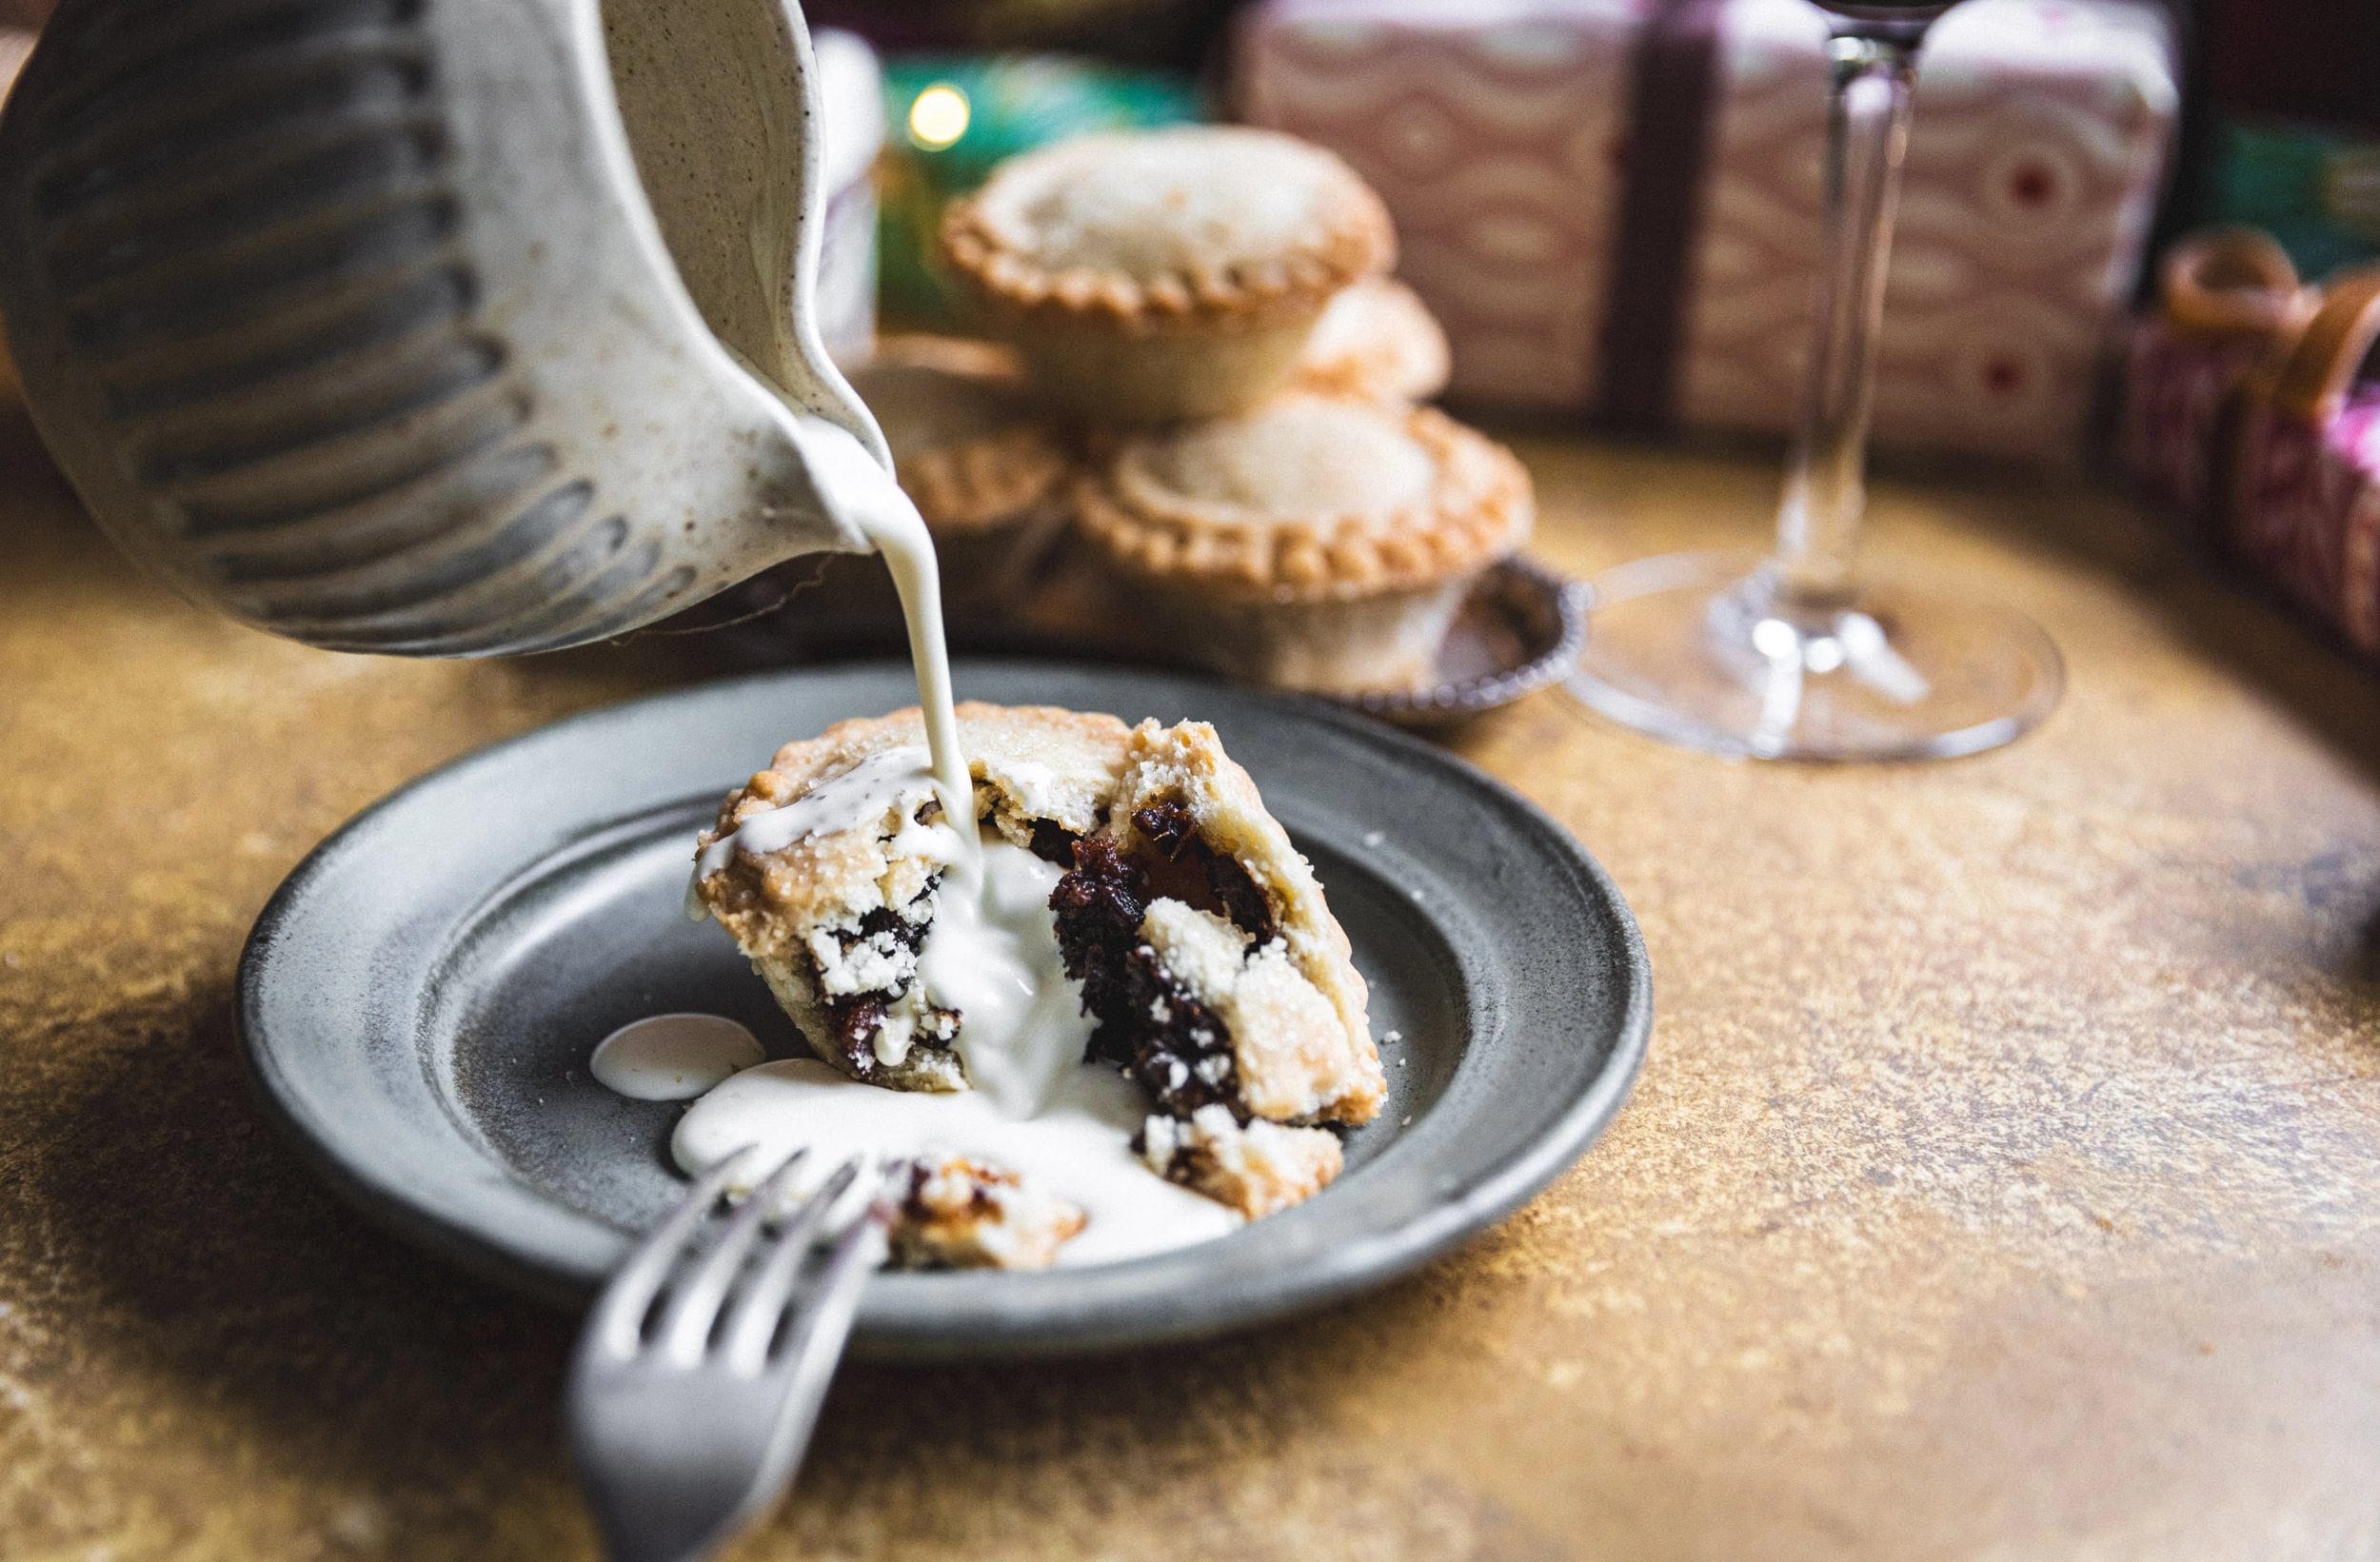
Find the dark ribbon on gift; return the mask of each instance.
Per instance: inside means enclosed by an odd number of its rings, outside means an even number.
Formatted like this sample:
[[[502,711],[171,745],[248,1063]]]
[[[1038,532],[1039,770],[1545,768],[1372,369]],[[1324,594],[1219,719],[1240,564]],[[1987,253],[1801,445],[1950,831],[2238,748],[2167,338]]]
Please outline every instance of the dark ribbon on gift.
[[[1616,427],[1646,432],[1668,428],[1675,418],[1687,281],[1696,237],[1712,115],[1716,99],[1718,23],[1726,0],[1662,0],[1636,42],[1617,243],[1599,347],[1601,366],[1599,406],[1603,421]]]
[[[1624,185],[1601,338],[1598,416],[1607,426],[1655,433],[1674,427],[1692,263],[1707,175],[1712,124],[1721,89],[1718,46],[1726,0],[1656,0],[1652,16],[1636,38],[1632,62],[1632,100],[1625,149]],[[2189,0],[2153,0],[2165,15],[2180,55],[2193,57],[2197,36]]]

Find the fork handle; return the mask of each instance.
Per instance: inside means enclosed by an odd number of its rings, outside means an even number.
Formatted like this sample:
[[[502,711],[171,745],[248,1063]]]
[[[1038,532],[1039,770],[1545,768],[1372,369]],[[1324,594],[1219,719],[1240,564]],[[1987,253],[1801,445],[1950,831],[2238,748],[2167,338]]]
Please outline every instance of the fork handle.
[[[823,1273],[805,1288],[794,1304],[793,1334],[773,1372],[784,1374],[786,1382],[782,1407],[750,1494],[705,1540],[689,1550],[659,1552],[634,1545],[622,1536],[609,1537],[611,1562],[705,1562],[779,1505],[797,1474],[843,1350],[865,1281],[883,1264],[887,1249],[885,1212],[878,1205],[851,1225],[832,1245]]]
[[[791,1485],[805,1453],[826,1394],[841,1360],[862,1292],[868,1278],[883,1264],[887,1252],[886,1218],[878,1205],[852,1225],[836,1242],[808,1307],[795,1315],[796,1337],[788,1342],[785,1370],[792,1378],[775,1435],[772,1459],[781,1460],[783,1473],[766,1497],[765,1506],[773,1506]]]

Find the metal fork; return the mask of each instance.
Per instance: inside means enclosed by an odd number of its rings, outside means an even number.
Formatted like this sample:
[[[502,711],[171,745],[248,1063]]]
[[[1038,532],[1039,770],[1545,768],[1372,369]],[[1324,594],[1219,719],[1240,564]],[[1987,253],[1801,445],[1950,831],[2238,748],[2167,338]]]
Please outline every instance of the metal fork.
[[[572,1455],[613,1562],[697,1562],[771,1507],[800,1462],[843,1348],[862,1287],[884,1256],[886,1214],[880,1199],[832,1239],[816,1264],[803,1265],[833,1210],[862,1172],[859,1159],[844,1162],[781,1227],[739,1287],[767,1220],[781,1207],[803,1157],[799,1151],[745,1200],[708,1247],[687,1245],[726,1187],[740,1157],[731,1157],[701,1177],[675,1210],[640,1245],[599,1297],[577,1345],[566,1390],[565,1421]]]

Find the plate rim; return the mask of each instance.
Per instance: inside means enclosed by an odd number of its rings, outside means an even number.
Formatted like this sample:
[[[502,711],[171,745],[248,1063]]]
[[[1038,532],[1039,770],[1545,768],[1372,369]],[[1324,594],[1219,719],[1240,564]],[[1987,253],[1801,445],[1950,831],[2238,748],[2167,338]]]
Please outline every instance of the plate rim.
[[[1171,669],[1108,668],[1051,658],[970,657],[954,660],[954,681],[1046,673],[1201,685],[1391,751],[1407,762],[1437,768],[1495,800],[1551,846],[1608,915],[1619,947],[1615,968],[1625,992],[1613,1044],[1600,1069],[1544,1130],[1502,1157],[1495,1167],[1385,1236],[1354,1251],[1340,1243],[1263,1299],[1217,1317],[1169,1317],[1095,1332],[1059,1325],[1055,1335],[947,1341],[923,1329],[856,1329],[852,1354],[919,1360],[1085,1354],[1214,1337],[1327,1306],[1406,1276],[1478,1235],[1541,1192],[1589,1150],[1629,1097],[1642,1066],[1655,1022],[1651,959],[1634,914],[1608,872],[1574,833],[1510,783],[1421,736],[1315,697],[1233,686]],[[477,1276],[575,1311],[591,1296],[583,1281],[492,1242],[468,1218],[431,1207],[340,1154],[340,1127],[313,1113],[281,1064],[260,1015],[278,935],[300,914],[302,900],[367,829],[419,792],[516,745],[696,695],[728,698],[746,688],[823,677],[911,670],[905,660],[885,658],[780,667],[703,680],[589,707],[468,749],[391,788],[344,821],[298,860],[263,904],[242,946],[234,985],[234,1020],[244,1070],[269,1118],[313,1174],[368,1219]]]

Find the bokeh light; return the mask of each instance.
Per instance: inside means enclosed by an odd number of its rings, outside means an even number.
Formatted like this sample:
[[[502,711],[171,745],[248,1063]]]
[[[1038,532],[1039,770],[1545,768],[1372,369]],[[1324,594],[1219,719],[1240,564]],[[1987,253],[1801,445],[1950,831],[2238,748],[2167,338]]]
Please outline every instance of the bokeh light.
[[[910,136],[919,146],[929,150],[950,147],[963,136],[971,119],[971,106],[964,92],[949,83],[938,83],[922,89],[911,106],[907,118]]]

